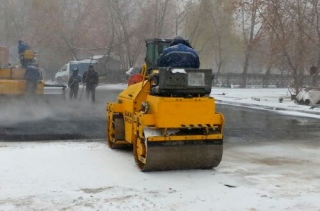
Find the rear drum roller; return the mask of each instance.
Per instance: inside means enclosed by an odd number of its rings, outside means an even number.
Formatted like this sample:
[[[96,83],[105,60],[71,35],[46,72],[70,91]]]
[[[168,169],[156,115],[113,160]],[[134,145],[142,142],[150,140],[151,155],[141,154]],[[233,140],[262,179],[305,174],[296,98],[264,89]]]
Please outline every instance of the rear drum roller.
[[[111,149],[115,149],[122,148],[128,145],[123,143],[124,142],[125,137],[124,132],[124,123],[123,116],[121,115],[110,115],[108,119],[107,130],[107,140],[108,144]],[[123,142],[122,143],[118,143],[121,142]]]
[[[138,137],[136,141],[134,142],[133,146],[133,150],[135,161],[137,165],[141,171],[144,171],[144,169],[146,162],[147,148],[145,144],[144,138]]]

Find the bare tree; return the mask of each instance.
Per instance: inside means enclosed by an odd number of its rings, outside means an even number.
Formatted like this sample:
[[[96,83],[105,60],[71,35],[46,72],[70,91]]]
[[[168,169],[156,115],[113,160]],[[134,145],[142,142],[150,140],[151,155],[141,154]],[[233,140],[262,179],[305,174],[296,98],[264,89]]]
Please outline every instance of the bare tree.
[[[261,37],[261,30],[263,27],[263,23],[260,18],[259,11],[263,5],[263,1],[257,0],[240,0],[238,5],[239,9],[239,18],[241,22],[241,28],[243,36],[244,56],[243,73],[243,78],[241,86],[244,87],[246,86],[246,82],[247,76],[248,71],[254,50],[255,47]]]
[[[154,31],[155,29],[154,36],[155,37],[160,37],[162,36],[162,32],[164,25],[166,14],[167,13],[169,0],[155,0],[155,21],[154,26],[155,24]]]
[[[309,28],[310,29],[306,30],[306,34],[310,40],[312,44],[309,51],[307,52],[312,52],[312,55],[309,55],[310,60],[311,58],[310,65],[310,73],[313,78],[312,79],[312,85],[317,87],[318,83],[317,81],[318,71],[320,67],[320,4],[319,0],[309,0],[309,6],[306,8],[310,11],[305,13],[304,19],[307,21]]]
[[[174,34],[177,35],[181,33],[183,28],[183,24],[185,24],[186,16],[186,15],[190,9],[192,5],[191,1],[179,0],[181,1],[175,1],[176,3],[177,4],[173,5],[174,13],[174,24],[175,30]]]
[[[189,8],[186,12],[186,25],[185,30],[186,34],[193,46],[199,53],[202,68],[213,68],[217,78],[224,68],[231,68],[236,62],[229,58],[233,58],[238,52],[238,45],[235,45],[235,33],[232,32],[233,26],[233,13],[234,11],[233,0],[203,0],[198,2],[190,3]]]
[[[269,12],[263,15],[264,21],[271,29],[276,40],[275,45],[279,46],[279,50],[280,50],[278,54],[279,58],[283,58],[282,62],[285,62],[290,69],[294,79],[293,85],[297,93],[302,85],[302,77],[305,71],[308,45],[308,39],[305,34],[306,30],[306,21],[304,17],[307,11],[307,2],[302,0],[294,1],[288,1],[284,0],[280,1],[273,0],[269,0],[266,11]]]
[[[221,72],[224,65],[227,60],[228,50],[231,48],[228,48],[227,42],[230,41],[231,27],[233,23],[232,17],[233,9],[232,5],[233,1],[229,1],[215,0],[213,6],[213,10],[207,12],[210,14],[212,22],[213,31],[212,35],[213,37],[210,42],[210,44],[214,50],[214,58],[215,64],[217,68],[216,75],[217,80]]]

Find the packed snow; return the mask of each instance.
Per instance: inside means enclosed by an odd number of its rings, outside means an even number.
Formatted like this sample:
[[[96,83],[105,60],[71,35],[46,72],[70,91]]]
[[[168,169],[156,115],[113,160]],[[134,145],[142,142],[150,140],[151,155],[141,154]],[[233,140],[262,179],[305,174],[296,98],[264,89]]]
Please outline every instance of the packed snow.
[[[282,114],[299,116],[303,116],[315,118],[320,118],[320,105],[300,105],[296,103],[291,99],[291,95],[289,90],[284,88],[274,88],[248,89],[244,89],[238,88],[234,89],[228,88],[213,88],[211,92],[211,96],[215,98],[218,103],[255,108],[260,109],[267,109]]]
[[[319,200],[320,180],[319,168],[320,162],[319,145],[298,143],[290,144],[243,144],[238,146],[226,144],[222,162],[217,168],[210,170],[189,170],[143,173],[139,171],[135,165],[131,151],[113,151],[103,142],[90,143],[86,142],[52,143],[0,143],[0,158],[3,162],[0,166],[0,210],[272,210],[320,210]]]
[[[238,144],[229,140],[224,144],[224,155],[221,163],[217,168],[210,170],[189,170],[141,173],[135,165],[132,150],[110,150],[105,141],[99,139],[91,142],[84,140],[73,142],[0,142],[0,159],[2,163],[0,167],[0,210],[320,210],[319,198],[320,188],[320,162],[319,145],[317,141],[307,140],[303,142],[245,143]],[[320,113],[320,109],[295,104],[286,89],[231,89],[213,88],[211,95],[219,103],[229,104],[270,110],[288,115],[298,115],[317,117]],[[125,83],[115,85],[101,85],[97,89],[125,89]],[[284,97],[282,103],[279,102],[279,97]]]
[[[255,89],[227,88],[213,87],[210,96],[214,97],[217,103],[224,104],[228,104],[236,106],[241,106],[259,109],[265,109],[287,115],[302,116],[310,117],[315,118],[320,118],[320,105],[300,105],[295,102],[291,98],[290,90],[286,88],[265,88]],[[108,84],[99,86],[98,89],[115,89],[122,90],[126,88],[128,84]],[[280,98],[282,100],[280,103]]]

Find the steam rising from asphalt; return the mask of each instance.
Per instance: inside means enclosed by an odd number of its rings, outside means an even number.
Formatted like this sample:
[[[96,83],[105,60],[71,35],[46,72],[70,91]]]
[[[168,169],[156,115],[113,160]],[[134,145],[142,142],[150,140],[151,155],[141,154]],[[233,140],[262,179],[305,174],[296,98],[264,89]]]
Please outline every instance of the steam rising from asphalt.
[[[85,140],[96,139],[104,139],[106,136],[106,103],[109,102],[115,101],[119,91],[96,90],[96,102],[93,103],[83,95],[81,100],[69,100],[67,91],[65,100],[62,95],[51,95],[39,96],[34,99],[30,99],[23,97],[17,98],[0,98],[0,140],[15,140],[19,141],[24,140],[68,140],[81,139]]]
[[[84,115],[88,109],[92,110],[93,108],[100,112],[104,112],[105,108],[105,103],[101,101],[97,101],[94,105],[88,100],[84,99],[80,100],[76,100],[70,101],[69,99],[63,100],[62,96],[49,95],[43,97],[31,99],[27,99],[22,97],[18,98],[1,99],[0,108],[1,111],[0,116],[0,127],[7,127],[16,124],[24,123],[28,122],[28,124],[41,120],[50,119],[64,120],[67,121],[70,119],[77,117],[81,117],[86,118],[86,115]]]

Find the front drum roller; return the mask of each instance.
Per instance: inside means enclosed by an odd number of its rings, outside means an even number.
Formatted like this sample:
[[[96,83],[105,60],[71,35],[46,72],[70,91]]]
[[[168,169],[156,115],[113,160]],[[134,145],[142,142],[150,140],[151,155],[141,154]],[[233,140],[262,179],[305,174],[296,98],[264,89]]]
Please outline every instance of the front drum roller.
[[[220,164],[222,158],[223,150],[223,143],[222,139],[212,140],[201,140],[175,141],[153,142],[149,141],[143,137],[139,137],[134,144],[134,155],[136,163],[141,171],[153,171],[170,170],[193,169],[210,169],[216,167]]]

